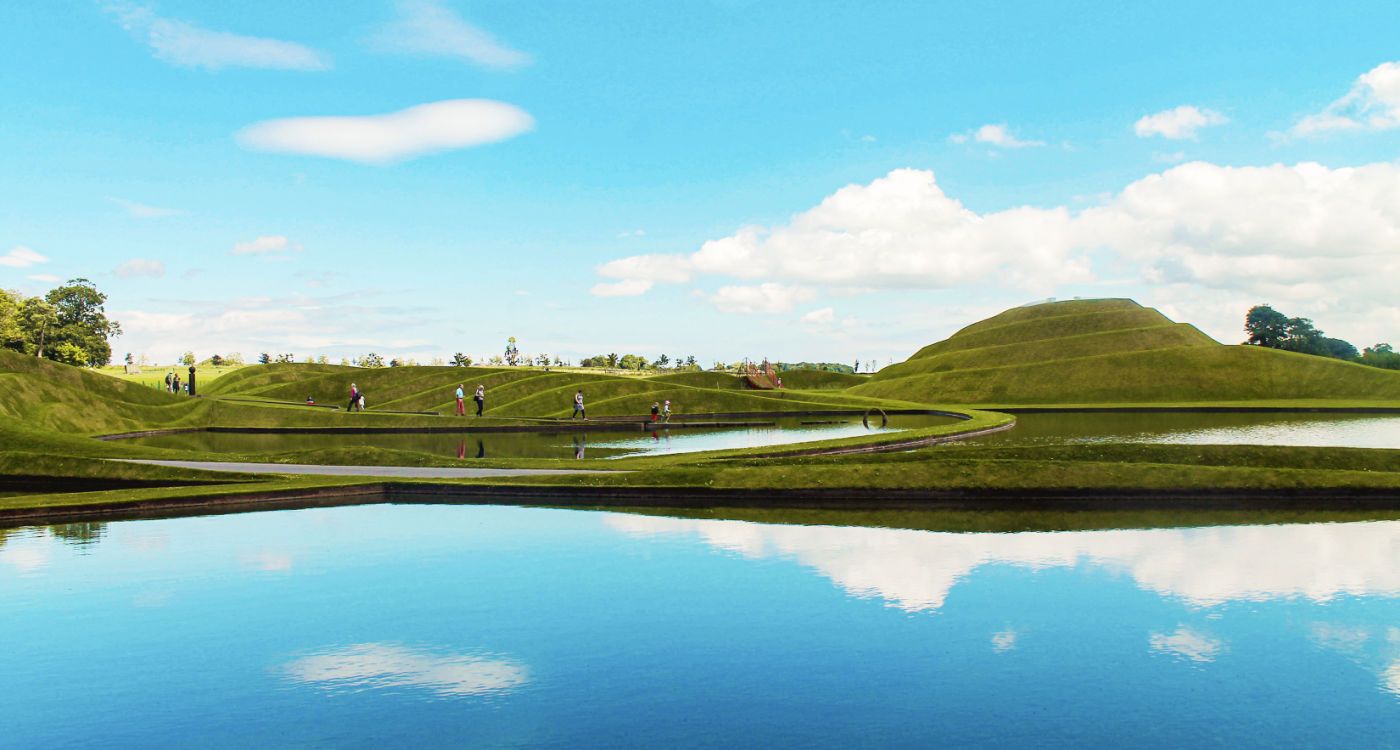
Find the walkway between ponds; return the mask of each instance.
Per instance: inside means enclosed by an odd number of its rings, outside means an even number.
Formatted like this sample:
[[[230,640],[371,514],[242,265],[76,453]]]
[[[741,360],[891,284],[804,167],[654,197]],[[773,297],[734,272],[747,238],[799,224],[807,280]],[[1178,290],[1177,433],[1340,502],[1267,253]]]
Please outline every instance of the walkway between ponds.
[[[445,467],[311,465],[301,464],[128,459],[108,459],[116,461],[189,469],[257,474],[282,474],[440,479],[515,477],[526,476],[605,474],[618,472],[594,470],[551,469],[469,468]]]

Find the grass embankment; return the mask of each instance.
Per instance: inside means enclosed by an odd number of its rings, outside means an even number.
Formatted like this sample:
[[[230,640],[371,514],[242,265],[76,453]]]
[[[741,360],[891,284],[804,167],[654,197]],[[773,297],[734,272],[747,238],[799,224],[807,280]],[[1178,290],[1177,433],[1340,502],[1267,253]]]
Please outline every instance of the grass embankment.
[[[1189,325],[1177,323],[1130,300],[1078,300],[1013,309],[965,328],[945,340],[923,348],[907,361],[881,370],[867,383],[850,388],[851,393],[874,397],[962,403],[975,405],[1052,404],[1122,404],[1275,401],[1362,401],[1400,406],[1400,374],[1333,359],[1250,346],[1223,346]]]
[[[165,387],[164,377],[168,374],[179,374],[183,385],[188,381],[188,366],[178,364],[163,366],[143,366],[140,373],[127,373],[123,365],[112,365],[95,368],[94,372],[128,382],[139,384],[149,388],[157,389]],[[197,366],[197,386],[201,388],[219,378],[243,368],[246,365],[224,365],[216,366],[202,363]]]

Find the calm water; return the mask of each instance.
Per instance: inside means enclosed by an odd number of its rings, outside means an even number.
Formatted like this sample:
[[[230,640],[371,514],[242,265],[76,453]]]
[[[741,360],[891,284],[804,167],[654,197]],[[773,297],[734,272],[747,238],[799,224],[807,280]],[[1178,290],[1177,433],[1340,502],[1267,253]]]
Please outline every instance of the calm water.
[[[987,535],[778,525],[498,507],[369,506],[11,531],[0,550],[0,744],[16,747],[730,747],[975,746],[1046,747],[1379,747],[1400,744],[1400,522]]]
[[[1244,444],[1372,448],[1400,448],[1400,415],[1329,414],[1091,413],[1017,414],[1017,426],[1012,430],[977,439],[978,444],[1032,444],[1122,442],[1217,444]]]
[[[788,418],[768,421],[774,424],[734,428],[686,428],[619,431],[536,433],[302,434],[195,433],[132,439],[138,444],[224,453],[278,453],[366,445],[462,458],[600,458],[659,453],[676,453],[756,447],[841,438],[954,423],[955,418],[926,415],[894,415],[883,428],[877,421],[866,427],[862,420],[830,417]]]

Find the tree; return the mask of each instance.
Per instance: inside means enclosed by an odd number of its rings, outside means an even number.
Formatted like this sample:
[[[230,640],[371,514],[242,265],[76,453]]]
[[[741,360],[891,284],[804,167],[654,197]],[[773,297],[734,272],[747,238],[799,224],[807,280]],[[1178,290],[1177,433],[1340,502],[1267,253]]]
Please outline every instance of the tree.
[[[1248,336],[1247,344],[1275,348],[1282,348],[1283,342],[1287,339],[1290,320],[1287,316],[1268,305],[1257,305],[1249,310],[1246,315],[1244,328]]]
[[[648,363],[646,359],[639,355],[631,354],[627,354],[622,356],[616,365],[623,369],[628,370],[641,370],[646,369]]]
[[[295,363],[295,358],[294,354],[288,353],[280,354],[275,357],[275,363]]]
[[[384,366],[384,361],[382,357],[376,353],[371,352],[360,357],[357,363],[360,367],[367,368],[380,368]]]
[[[187,351],[183,354],[182,354],[179,361],[187,367],[196,365],[196,357],[192,351]]]
[[[1323,337],[1321,341],[1325,356],[1351,361],[1356,359],[1360,356],[1355,346],[1345,340],[1329,337]]]
[[[224,365],[226,362],[225,358],[220,355],[216,353],[211,356],[208,363],[212,366],[217,367]]]
[[[389,363],[389,367],[401,367],[403,363],[399,359],[395,357],[390,359]]]
[[[493,355],[489,361],[492,366],[500,367],[504,365],[505,363],[504,359],[499,355]]]
[[[1389,343],[1378,343],[1364,349],[1358,361],[1363,364],[1375,367],[1394,370],[1400,370],[1400,352],[1396,352]]]
[[[668,365],[670,361],[669,357],[663,353],[658,358],[656,361],[656,366],[661,369],[665,369]]]
[[[322,354],[317,356],[316,363],[321,365],[325,365],[329,363],[329,359],[326,355]]]
[[[224,360],[225,364],[232,366],[244,366],[244,360],[242,354],[238,352],[234,352],[225,355]]]
[[[268,353],[264,352],[259,354],[258,360],[259,364],[263,364],[265,365],[271,363],[272,359]]]
[[[21,293],[0,289],[0,347],[24,352],[25,346],[25,336],[22,324],[22,311],[25,299]]]
[[[49,358],[55,361],[74,366],[84,366],[90,364],[90,357],[88,352],[80,346],[70,341],[62,341],[51,348]]]
[[[617,368],[619,361],[619,356],[615,353],[611,353],[607,355],[607,359],[608,367],[613,368]]]
[[[513,367],[518,365],[520,361],[520,357],[518,348],[516,338],[512,336],[508,340],[504,353],[504,357],[505,361],[508,365]]]
[[[695,355],[689,355],[686,359],[686,366],[693,369],[697,367],[697,359]]]
[[[99,291],[91,281],[83,278],[75,278],[64,285],[51,290],[44,299],[56,309],[57,321],[51,336],[54,345],[66,342],[85,352],[85,361],[81,363],[92,366],[108,364],[111,360],[110,340],[121,335],[120,325],[106,317],[104,307],[107,296]]]
[[[39,358],[44,358],[46,350],[60,321],[57,307],[42,298],[34,297],[25,300],[21,312],[21,324],[25,334],[25,350]]]
[[[456,352],[453,357],[451,364],[455,367],[471,367],[473,361],[471,357],[460,352]]]

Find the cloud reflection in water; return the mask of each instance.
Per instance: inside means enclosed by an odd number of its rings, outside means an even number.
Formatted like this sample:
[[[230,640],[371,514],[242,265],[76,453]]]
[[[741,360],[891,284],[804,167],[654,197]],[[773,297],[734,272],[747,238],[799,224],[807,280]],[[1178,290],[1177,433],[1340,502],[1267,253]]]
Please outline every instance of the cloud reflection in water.
[[[528,680],[527,670],[523,666],[509,660],[468,655],[436,654],[383,643],[358,644],[297,659],[287,664],[284,671],[293,682],[313,684],[328,690],[352,690],[403,687],[422,687],[443,696],[456,697],[498,694],[517,688]]]

